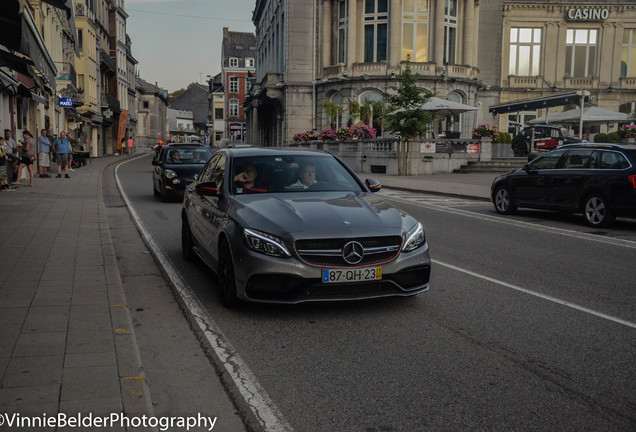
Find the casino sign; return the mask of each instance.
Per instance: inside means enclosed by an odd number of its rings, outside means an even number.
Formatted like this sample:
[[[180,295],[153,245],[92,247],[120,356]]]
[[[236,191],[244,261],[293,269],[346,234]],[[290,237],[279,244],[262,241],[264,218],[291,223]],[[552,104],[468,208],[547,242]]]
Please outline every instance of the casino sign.
[[[569,8],[566,15],[569,21],[603,21],[608,19],[609,15],[609,9],[605,8]]]

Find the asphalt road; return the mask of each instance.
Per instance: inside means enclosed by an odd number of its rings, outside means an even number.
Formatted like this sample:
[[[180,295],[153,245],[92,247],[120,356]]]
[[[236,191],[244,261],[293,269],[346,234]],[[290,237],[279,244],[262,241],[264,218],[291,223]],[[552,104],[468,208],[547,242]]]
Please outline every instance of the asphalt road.
[[[411,298],[349,303],[290,306],[248,305],[229,311],[218,302],[214,278],[204,266],[183,261],[180,249],[180,203],[161,203],[152,193],[150,157],[145,157],[125,163],[118,170],[119,180],[142,225],[149,231],[239,354],[286,421],[297,431],[525,431],[636,430],[636,221],[621,221],[609,231],[590,230],[581,225],[579,217],[527,211],[511,217],[497,216],[489,203],[393,191],[379,192],[423,222],[434,262],[430,292]]]

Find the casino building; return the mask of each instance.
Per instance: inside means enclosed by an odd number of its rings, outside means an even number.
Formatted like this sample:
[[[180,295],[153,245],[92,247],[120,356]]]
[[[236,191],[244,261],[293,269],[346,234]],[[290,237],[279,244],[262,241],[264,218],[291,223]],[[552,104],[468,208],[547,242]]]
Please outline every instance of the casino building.
[[[523,99],[550,96],[565,92],[583,90],[592,94],[590,104],[615,111],[632,112],[636,106],[636,1],[582,2],[540,1],[507,1],[489,1],[489,7],[500,10],[500,17],[492,13],[483,16],[489,28],[494,28],[501,18],[501,56],[482,60],[492,61],[494,68],[482,67],[485,62],[479,61],[481,79],[489,84],[491,91],[486,91],[479,95],[482,105],[510,102]],[[545,115],[544,110],[530,110],[500,115],[495,118],[501,130],[507,130],[509,121],[524,124],[530,119]],[[584,129],[585,133],[605,131],[609,125],[596,125]],[[480,32],[480,44],[483,49],[487,40],[485,32]],[[560,108],[550,108],[551,113],[573,107],[567,106]],[[616,130],[617,124],[610,125],[610,130]]]
[[[544,113],[536,109],[492,116],[488,109],[491,105],[581,90],[590,91],[593,105],[617,111],[632,112],[636,103],[636,1],[616,0],[605,2],[490,0],[317,0],[311,2],[294,0],[257,0],[252,19],[256,27],[256,76],[253,90],[246,103],[248,141],[264,145],[285,145],[295,133],[331,125],[340,126],[360,119],[347,110],[350,100],[360,105],[381,99],[381,94],[395,86],[407,56],[411,59],[413,72],[419,75],[420,85],[439,97],[479,107],[478,111],[461,115],[452,122],[436,126],[436,132],[468,137],[475,124],[495,121],[504,132],[512,122],[521,124]],[[327,107],[343,106],[334,121]],[[604,131],[609,125],[596,125],[592,131]]]

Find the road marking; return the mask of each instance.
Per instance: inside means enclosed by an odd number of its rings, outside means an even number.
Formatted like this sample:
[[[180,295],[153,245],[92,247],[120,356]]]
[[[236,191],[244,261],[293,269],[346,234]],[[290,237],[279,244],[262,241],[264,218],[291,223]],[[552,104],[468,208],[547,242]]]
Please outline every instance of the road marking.
[[[632,249],[636,249],[636,241],[599,236],[599,235],[580,232],[563,228],[551,227],[523,221],[512,220],[498,215],[493,215],[479,214],[469,210],[451,208],[441,205],[428,202],[418,202],[414,203],[412,200],[408,200],[399,196],[391,195],[386,198],[407,203],[413,205],[420,205],[438,211],[493,222],[531,229],[537,231],[559,235],[611,245],[624,247]]]
[[[290,432],[294,430],[286,420],[246,364],[201,303],[170,259],[143,224],[122,187],[118,174],[119,167],[138,158],[132,158],[118,165],[115,169],[115,175],[117,186],[134,222],[148,246],[172,283],[184,304],[190,311],[196,323],[241,394],[264,430],[276,432]]]
[[[636,329],[636,323],[628,321],[600,312],[563,300],[544,294],[524,288],[499,280],[450,264],[436,260],[430,260],[435,264],[443,266],[459,272],[491,282],[505,287],[558,304],[589,314],[623,325]]]

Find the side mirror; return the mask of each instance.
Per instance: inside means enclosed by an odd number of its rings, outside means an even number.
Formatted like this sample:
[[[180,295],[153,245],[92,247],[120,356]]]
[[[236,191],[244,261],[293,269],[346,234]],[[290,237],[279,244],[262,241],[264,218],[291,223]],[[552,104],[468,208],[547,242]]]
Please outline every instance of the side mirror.
[[[220,192],[216,182],[204,182],[196,185],[195,188],[196,193],[202,196],[219,196]]]
[[[370,189],[371,192],[377,192],[381,190],[381,186],[380,182],[374,179],[366,179],[365,182],[366,186]]]

